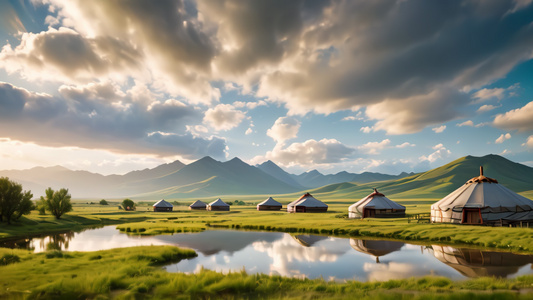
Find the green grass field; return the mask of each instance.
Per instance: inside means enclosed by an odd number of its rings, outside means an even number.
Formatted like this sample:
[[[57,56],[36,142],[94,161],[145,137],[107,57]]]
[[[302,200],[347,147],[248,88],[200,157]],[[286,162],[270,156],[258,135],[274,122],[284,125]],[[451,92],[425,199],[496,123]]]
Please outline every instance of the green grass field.
[[[430,277],[364,283],[356,282],[335,283],[322,280],[304,280],[263,275],[250,275],[243,273],[222,274],[206,270],[196,274],[170,274],[161,269],[158,264],[196,255],[192,252],[179,250],[174,246],[124,248],[93,252],[62,252],[54,251],[37,254],[22,250],[0,249],[0,260],[11,264],[0,265],[0,298],[29,299],[117,298],[126,299],[161,298],[196,299],[305,298],[358,299],[528,299],[532,298],[533,276],[524,276],[514,279],[481,278],[462,281],[452,281],[446,278]],[[49,215],[38,215],[36,211],[10,226],[0,223],[0,238],[11,238],[116,224],[118,229],[125,233],[142,235],[167,234],[223,228],[246,230],[265,230],[365,238],[380,238],[402,240],[412,243],[452,244],[528,253],[533,253],[533,236],[530,228],[501,228],[408,222],[408,218],[355,220],[346,219],[347,207],[355,201],[350,199],[335,199],[326,193],[316,197],[329,204],[328,213],[310,214],[291,214],[284,212],[257,211],[254,204],[267,198],[263,196],[222,198],[227,202],[244,201],[249,205],[233,205],[230,212],[189,211],[187,206],[195,199],[179,200],[182,206],[176,206],[173,212],[151,212],[152,201],[138,202],[137,211],[129,212],[117,209],[119,201],[109,200],[109,207],[79,200],[74,202],[74,210],[58,220]],[[426,213],[437,199],[414,199],[400,199],[411,214]],[[294,199],[293,195],[274,197],[285,205]]]

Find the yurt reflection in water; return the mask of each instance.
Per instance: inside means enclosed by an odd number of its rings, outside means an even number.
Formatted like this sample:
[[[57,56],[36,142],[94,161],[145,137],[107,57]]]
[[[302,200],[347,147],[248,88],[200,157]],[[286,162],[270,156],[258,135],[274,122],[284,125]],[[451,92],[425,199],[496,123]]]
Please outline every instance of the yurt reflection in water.
[[[404,246],[403,242],[392,241],[382,240],[370,240],[350,239],[350,244],[353,249],[360,252],[374,256],[376,259],[376,263],[379,263],[379,257],[384,256],[393,252],[398,251]]]
[[[301,245],[305,247],[310,247],[314,245],[316,243],[322,240],[328,239],[328,237],[327,236],[307,235],[292,235],[292,236],[294,239],[296,241]]]
[[[504,278],[517,273],[519,269],[529,264],[533,263],[533,256],[529,255],[522,255],[506,252],[497,252],[485,251],[477,249],[464,249],[447,246],[432,245],[433,254],[437,259],[455,269],[464,276],[476,278],[476,277],[491,276]]]

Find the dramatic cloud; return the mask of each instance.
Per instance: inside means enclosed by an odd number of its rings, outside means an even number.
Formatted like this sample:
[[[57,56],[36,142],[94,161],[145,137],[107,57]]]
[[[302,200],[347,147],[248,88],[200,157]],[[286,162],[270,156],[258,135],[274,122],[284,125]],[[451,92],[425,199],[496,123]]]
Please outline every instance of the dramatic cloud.
[[[505,89],[481,89],[486,84],[502,77],[518,64],[531,58],[533,43],[533,29],[526,15],[533,13],[530,3],[518,5],[513,1],[500,1],[498,5],[484,6],[474,1],[441,1],[429,4],[424,0],[401,1],[337,1],[316,3],[312,1],[257,1],[245,2],[233,0],[209,1],[162,1],[155,6],[141,0],[91,1],[91,6],[80,0],[42,0],[50,9],[49,23],[57,27],[38,34],[24,34],[18,47],[7,46],[2,50],[0,65],[10,72],[18,72],[29,78],[80,82],[105,77],[126,79],[130,76],[176,97],[181,96],[184,102],[210,104],[219,100],[220,92],[211,82],[222,81],[226,91],[235,89],[284,104],[289,110],[289,115],[311,112],[330,114],[335,111],[368,107],[367,116],[378,121],[374,130],[384,130],[391,135],[417,132],[428,126],[444,123],[460,116],[459,108],[468,102],[460,92],[480,89],[473,95],[475,99],[501,98]]]
[[[245,117],[245,113],[241,111],[235,109],[232,105],[226,104],[220,104],[215,107],[208,109],[205,114],[204,122],[218,131],[223,130],[229,130],[239,125]]]
[[[281,117],[276,120],[274,124],[271,128],[267,130],[267,135],[273,139],[278,143],[281,143],[292,138],[296,138],[301,124],[298,120],[292,117]]]
[[[202,26],[195,16],[191,16],[182,1],[162,1],[155,6],[142,1],[93,1],[89,7],[83,1],[43,0],[44,3],[51,5],[52,11],[57,13],[57,20],[63,25],[57,30],[51,27],[48,31],[37,34],[26,33],[22,36],[21,44],[13,49],[11,46],[4,47],[0,55],[0,65],[12,72],[20,72],[24,77],[63,82],[81,82],[102,77],[121,78],[131,76],[149,83],[174,95],[184,96],[190,103],[210,103],[219,99],[221,91],[211,86],[211,60],[215,57],[216,47],[213,42],[203,30]]]
[[[446,125],[441,125],[443,126],[432,128],[432,130],[436,133],[441,133],[446,129]]]
[[[202,114],[198,110],[179,101],[172,99],[160,102],[149,99],[134,101],[129,92],[123,93],[116,85],[106,82],[101,84],[91,84],[84,86],[64,86],[60,88],[61,97],[54,97],[50,95],[33,93],[6,83],[0,83],[0,135],[16,140],[35,143],[46,146],[73,146],[90,149],[106,149],[110,151],[122,153],[144,153],[165,156],[181,156],[187,158],[195,158],[203,155],[224,156],[225,140],[217,137],[203,138],[186,133],[186,124],[200,122]]]
[[[289,167],[297,165],[302,166],[308,166],[324,164],[338,163],[350,157],[356,150],[353,148],[346,146],[334,139],[323,139],[319,141],[312,139],[301,143],[294,143],[285,148],[282,148],[279,143],[273,150],[268,152],[262,160],[271,160],[284,166]]]
[[[510,130],[529,131],[533,130],[533,101],[527,104],[521,108],[515,109],[510,111],[503,114],[499,114],[494,118],[493,125],[499,128]]]
[[[500,144],[504,142],[506,140],[510,139],[511,137],[512,136],[508,133],[504,134],[501,134],[500,137],[495,140],[496,145],[497,144]]]

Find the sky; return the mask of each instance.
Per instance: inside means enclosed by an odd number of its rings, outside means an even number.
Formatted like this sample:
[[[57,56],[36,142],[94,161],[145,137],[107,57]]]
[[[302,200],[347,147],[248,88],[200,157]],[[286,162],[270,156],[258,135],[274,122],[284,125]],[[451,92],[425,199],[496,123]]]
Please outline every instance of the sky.
[[[148,1],[136,0],[0,0],[0,169],[16,169],[60,165],[75,170],[86,170],[103,174],[120,174],[178,160],[189,163],[208,155],[222,162],[237,156],[251,165],[271,160],[292,174],[316,169],[326,174],[342,171],[357,173],[368,171],[392,174],[426,171],[467,155],[499,154],[513,161],[533,166],[533,0],[467,1],[385,0],[353,1],[219,0]]]

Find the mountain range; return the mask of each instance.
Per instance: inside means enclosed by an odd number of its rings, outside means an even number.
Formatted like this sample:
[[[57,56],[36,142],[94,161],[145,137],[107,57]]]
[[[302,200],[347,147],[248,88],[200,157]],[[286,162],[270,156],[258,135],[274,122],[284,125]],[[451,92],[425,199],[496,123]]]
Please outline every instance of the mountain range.
[[[484,165],[487,177],[494,177],[509,188],[518,192],[533,190],[533,168],[517,163],[512,162],[498,155],[488,155],[483,157],[466,156],[441,167],[422,173],[403,173],[396,175],[366,172],[359,174],[344,172],[326,175],[314,170],[297,175],[288,173],[271,161],[267,161],[259,165],[252,166],[237,158],[224,162],[217,161],[210,157],[205,157],[187,165],[177,161],[150,169],[133,171],[123,175],[103,175],[86,171],[74,171],[60,166],[48,167],[37,167],[26,170],[10,170],[0,171],[0,176],[9,178],[22,184],[25,190],[31,190],[36,198],[42,195],[47,187],[58,189],[63,187],[68,188],[73,197],[79,199],[121,198],[126,197],[137,199],[216,197],[224,195],[269,195],[297,193],[305,190],[313,193],[330,194],[341,197],[356,198],[367,194],[372,187],[379,187],[381,192],[398,197],[423,198],[437,198],[445,195],[466,182],[470,178],[478,175],[479,166]]]

